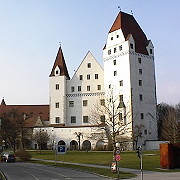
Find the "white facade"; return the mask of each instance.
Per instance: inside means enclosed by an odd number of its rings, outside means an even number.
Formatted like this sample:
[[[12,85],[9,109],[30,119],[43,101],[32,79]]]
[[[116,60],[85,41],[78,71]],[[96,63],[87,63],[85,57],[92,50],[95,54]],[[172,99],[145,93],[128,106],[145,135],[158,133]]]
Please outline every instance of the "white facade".
[[[56,65],[53,70],[53,76],[50,76],[50,124],[53,128],[53,132],[57,136],[57,141],[64,140],[69,145],[72,140],[77,140],[75,133],[80,132],[83,134],[83,140],[89,140],[94,148],[99,139],[93,140],[89,138],[98,128],[89,127],[93,124],[90,121],[90,117],[92,113],[92,110],[95,105],[100,103],[100,100],[105,99],[112,88],[113,90],[114,96],[120,97],[126,107],[122,110],[129,114],[127,118],[127,123],[132,122],[130,126],[132,132],[127,135],[131,138],[133,129],[136,125],[144,125],[143,134],[143,140],[157,140],[156,105],[156,91],[154,58],[154,48],[151,41],[147,41],[147,43],[143,43],[138,41],[135,35],[136,22],[134,23],[135,25],[128,29],[125,29],[124,25],[119,25],[115,20],[115,29],[113,29],[108,33],[107,42],[103,52],[104,66],[104,70],[89,51],[71,79],[70,80],[66,71],[63,57]],[[119,17],[124,18],[125,15],[127,22],[129,17],[134,20],[130,15],[120,12]],[[138,32],[146,41],[145,35],[140,28]],[[145,47],[145,52],[135,52],[141,50],[142,43]],[[132,30],[132,33],[127,34],[126,32]],[[117,29],[117,25],[122,26]]]

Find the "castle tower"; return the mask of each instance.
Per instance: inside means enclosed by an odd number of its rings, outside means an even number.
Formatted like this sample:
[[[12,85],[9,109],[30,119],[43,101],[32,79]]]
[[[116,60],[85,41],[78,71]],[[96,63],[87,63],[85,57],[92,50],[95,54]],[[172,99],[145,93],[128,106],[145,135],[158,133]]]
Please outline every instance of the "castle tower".
[[[153,140],[157,139],[157,132],[156,109],[156,85],[155,78],[154,55],[154,48],[152,42],[148,40],[145,34],[132,15],[120,11],[112,26],[108,34],[107,41],[105,46],[103,50],[104,68],[104,79],[105,93],[107,94],[112,87],[114,95],[118,97],[121,104],[123,104],[121,108],[125,109],[127,116],[126,123],[132,122],[131,127],[133,132],[135,126],[143,126],[142,131],[142,137],[146,140]]]
[[[66,81],[70,79],[69,76],[68,72],[61,47],[59,47],[59,48],[56,59],[53,66],[51,73],[49,77],[50,77],[49,89],[50,97],[49,102],[50,100],[50,124],[65,124],[66,116],[66,86],[67,82]]]

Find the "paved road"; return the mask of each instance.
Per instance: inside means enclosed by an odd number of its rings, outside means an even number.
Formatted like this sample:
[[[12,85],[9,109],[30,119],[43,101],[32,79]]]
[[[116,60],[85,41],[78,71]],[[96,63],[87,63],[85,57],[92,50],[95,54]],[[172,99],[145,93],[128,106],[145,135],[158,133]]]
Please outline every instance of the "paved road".
[[[107,178],[105,178],[88,173],[70,169],[69,168],[55,167],[47,166],[39,164],[25,163],[20,163],[16,162],[18,163],[0,163],[0,168],[4,173],[8,179],[9,180],[107,180]]]

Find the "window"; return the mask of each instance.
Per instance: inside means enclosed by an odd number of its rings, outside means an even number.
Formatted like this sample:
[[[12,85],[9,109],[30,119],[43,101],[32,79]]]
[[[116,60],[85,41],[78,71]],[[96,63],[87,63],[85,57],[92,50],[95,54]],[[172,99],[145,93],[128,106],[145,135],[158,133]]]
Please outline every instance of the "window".
[[[69,107],[74,107],[74,101],[69,101]]]
[[[88,74],[87,77],[88,80],[90,80],[90,74]]]
[[[76,116],[71,116],[71,123],[76,123]]]
[[[145,129],[144,132],[145,135],[147,135],[147,129]]]
[[[105,99],[100,99],[100,102],[101,106],[105,106]]]
[[[114,71],[114,76],[117,76],[117,71]]]
[[[121,95],[119,96],[120,102],[123,102],[123,95]]]
[[[113,60],[113,64],[116,65],[116,60]]]
[[[139,74],[142,75],[142,69],[139,69]]]
[[[130,48],[133,49],[133,45],[134,44],[130,43]]]
[[[105,115],[101,115],[103,116],[100,116],[100,119],[103,124],[105,121]]]
[[[119,48],[120,52],[122,49],[122,45],[120,45]]]
[[[150,54],[154,53],[153,52],[151,48],[150,50]]]
[[[139,94],[139,97],[140,101],[143,101],[143,95],[141,94]]]
[[[88,123],[88,116],[83,116],[83,123]]]
[[[109,84],[109,89],[111,89],[111,84]]]
[[[98,74],[95,74],[95,79],[98,79]]]
[[[75,89],[73,85],[71,88],[71,92],[74,92]]]
[[[55,120],[56,123],[60,123],[60,117],[56,117]]]
[[[119,82],[121,87],[122,85],[123,87],[123,80],[122,80]]]
[[[113,37],[111,37],[111,40],[113,40]]]
[[[83,106],[87,106],[88,102],[88,100],[83,100]]]
[[[60,73],[58,72],[60,71],[56,70],[56,74]]]
[[[111,49],[109,50],[108,51],[108,55],[112,54],[111,53]]]
[[[119,38],[119,35],[115,36],[118,38]]]
[[[59,84],[56,84],[56,90],[59,90]]]
[[[119,120],[120,122],[123,118],[122,113],[119,113]]]
[[[139,86],[142,86],[142,80],[139,80]]]
[[[81,86],[78,86],[78,91],[81,91]]]
[[[83,80],[83,75],[80,75],[79,78],[81,80]]]
[[[97,90],[101,90],[101,85],[97,85]]]
[[[141,63],[141,58],[138,58],[138,61],[140,65]]]
[[[87,86],[87,91],[90,91],[90,86]]]
[[[115,47],[114,49],[114,53],[116,53],[117,49]]]
[[[144,113],[142,113],[140,115],[142,120],[143,118],[144,120]]]
[[[87,66],[89,68],[91,68],[91,63],[88,63]]]
[[[55,107],[58,108],[59,108],[59,103],[55,103]]]

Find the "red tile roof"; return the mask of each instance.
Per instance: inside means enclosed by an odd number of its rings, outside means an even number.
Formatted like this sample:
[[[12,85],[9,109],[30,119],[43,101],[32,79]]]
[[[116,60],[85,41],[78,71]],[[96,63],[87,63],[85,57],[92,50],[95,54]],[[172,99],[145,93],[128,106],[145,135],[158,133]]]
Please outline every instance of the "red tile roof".
[[[49,121],[49,105],[0,105],[0,114],[3,113],[4,113],[13,109],[17,109],[19,113],[25,114],[30,117],[26,120],[25,126],[28,127],[34,127],[36,124],[39,118],[42,121]]]
[[[57,54],[56,59],[53,66],[50,76],[50,77],[55,76],[54,71],[57,66],[60,68],[60,74],[61,76],[65,76],[69,79],[70,79],[68,71],[66,65],[62,50],[61,46],[60,46]]]
[[[110,33],[119,29],[121,29],[126,40],[127,40],[129,35],[132,34],[133,37],[135,41],[135,52],[143,54],[148,55],[148,50],[147,52],[146,46],[148,45],[148,41],[146,36],[145,34],[133,16],[129,14],[122,12],[120,12],[116,18],[109,32]]]

